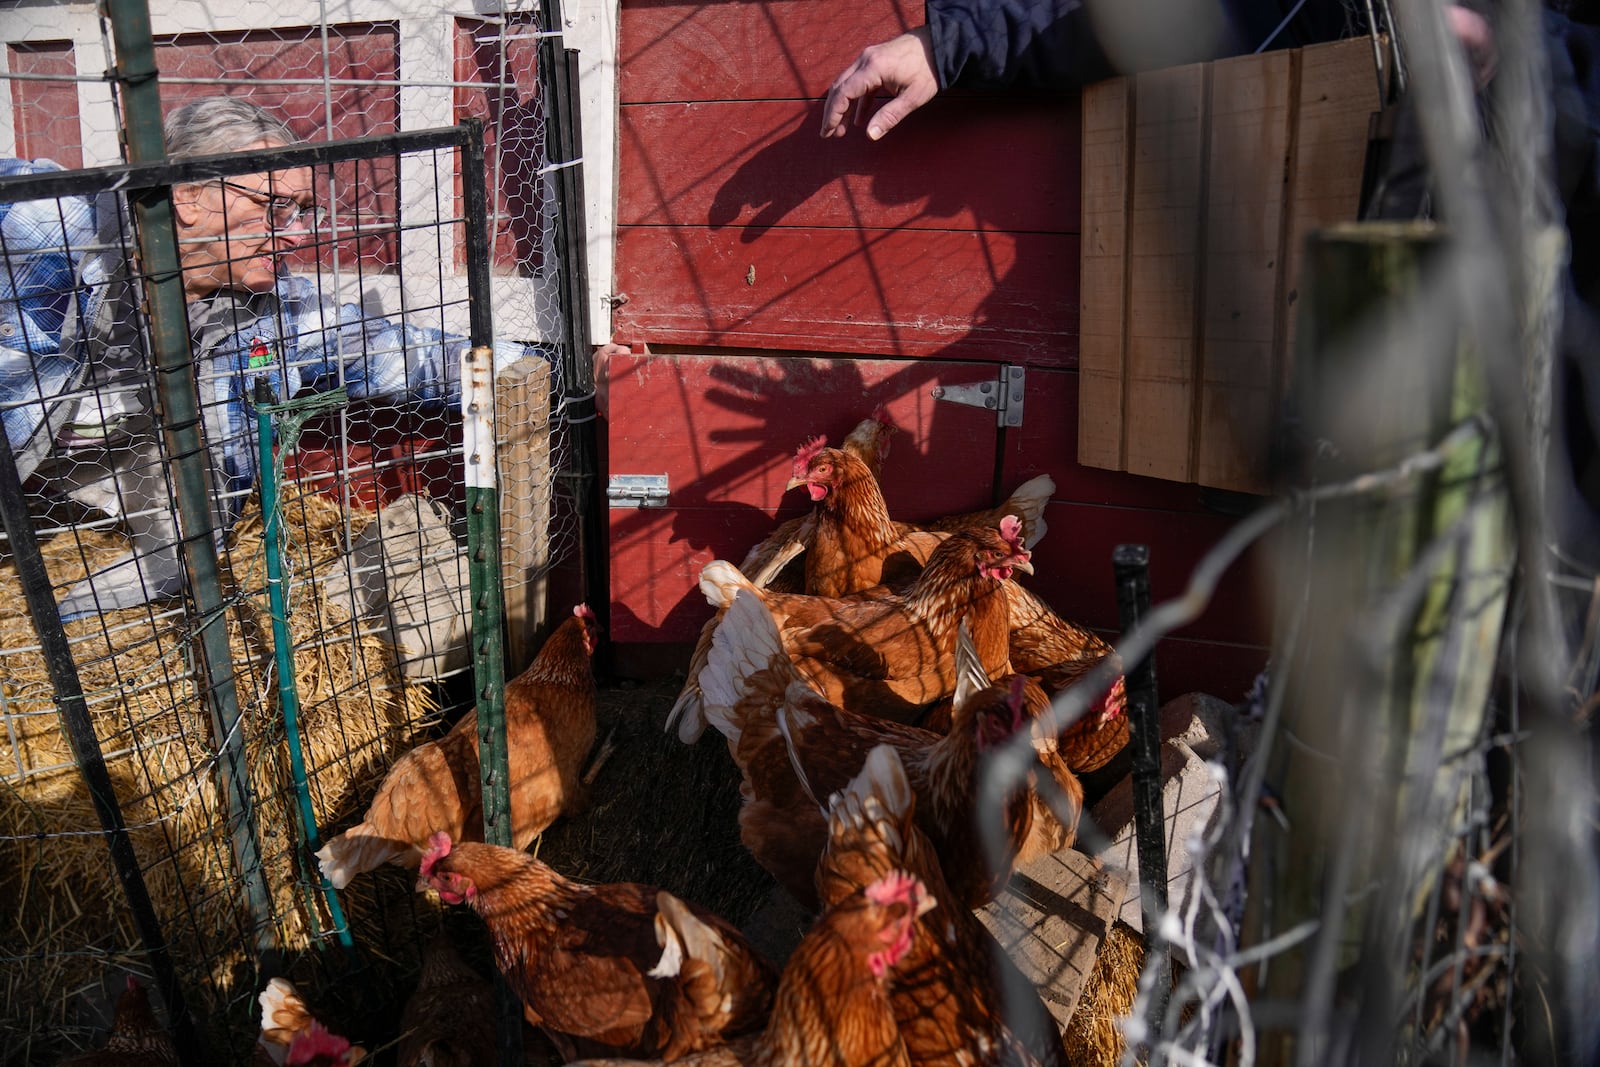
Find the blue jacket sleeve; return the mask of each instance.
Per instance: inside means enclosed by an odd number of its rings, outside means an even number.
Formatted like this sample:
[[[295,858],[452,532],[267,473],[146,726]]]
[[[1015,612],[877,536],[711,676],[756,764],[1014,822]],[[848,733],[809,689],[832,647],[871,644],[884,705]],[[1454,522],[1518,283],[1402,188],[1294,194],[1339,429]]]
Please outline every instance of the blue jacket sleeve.
[[[1114,75],[1115,71],[1099,46],[1082,0],[926,0],[926,15],[940,88],[961,87],[1003,88],[1014,85],[1040,89],[1066,89]]]
[[[1111,76],[1172,63],[1201,61],[1267,48],[1295,47],[1335,39],[1352,27],[1341,0],[1167,0],[1174,32],[1162,36],[1161,30],[1132,16],[1129,25],[1156,47],[1108,49],[1101,38],[1097,17],[1110,23],[1119,10],[1119,0],[926,0],[926,15],[940,88],[1002,88],[1013,86],[1050,90],[1075,88]],[[1215,28],[1214,36],[1195,38],[1186,27],[1201,24]]]

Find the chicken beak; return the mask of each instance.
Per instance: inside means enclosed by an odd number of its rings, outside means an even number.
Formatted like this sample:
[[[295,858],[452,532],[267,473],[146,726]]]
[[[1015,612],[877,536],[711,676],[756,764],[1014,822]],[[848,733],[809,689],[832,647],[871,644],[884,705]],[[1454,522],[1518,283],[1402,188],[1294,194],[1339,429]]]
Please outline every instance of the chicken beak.
[[[802,486],[810,484],[806,478],[798,477],[794,477],[789,480],[786,486],[786,492]]]
[[[1026,559],[1018,559],[1011,562],[1010,565],[1016,571],[1032,575],[1035,573],[1031,563]]]

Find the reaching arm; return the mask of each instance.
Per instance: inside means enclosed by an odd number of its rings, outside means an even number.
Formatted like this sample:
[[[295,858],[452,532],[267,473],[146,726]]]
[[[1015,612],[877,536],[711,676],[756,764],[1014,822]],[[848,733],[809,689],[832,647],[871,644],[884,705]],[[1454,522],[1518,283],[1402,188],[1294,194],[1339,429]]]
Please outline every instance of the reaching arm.
[[[1236,54],[1258,47],[1292,47],[1335,38],[1345,28],[1346,14],[1338,0],[926,0],[926,25],[868,48],[834,81],[824,105],[822,137],[840,137],[848,131],[846,117],[854,109],[857,124],[866,120],[869,139],[878,139],[943,89],[1023,87],[1044,90],[1069,90],[1118,74]],[[891,98],[872,110],[872,97],[887,93]]]

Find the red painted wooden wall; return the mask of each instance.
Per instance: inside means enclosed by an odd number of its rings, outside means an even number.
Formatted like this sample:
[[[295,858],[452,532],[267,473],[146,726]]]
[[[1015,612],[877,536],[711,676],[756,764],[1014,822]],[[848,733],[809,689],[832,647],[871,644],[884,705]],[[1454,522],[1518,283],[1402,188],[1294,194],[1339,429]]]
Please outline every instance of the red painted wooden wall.
[[[1078,418],[1079,112],[1077,98],[946,93],[880,141],[819,139],[820,102],[832,80],[864,46],[921,23],[922,3],[897,0],[689,3],[682,0],[623,0],[620,38],[619,176],[616,339],[635,354],[604,359],[599,368],[610,474],[668,474],[672,496],[666,509],[611,510],[613,638],[625,648],[632,642],[690,642],[708,611],[694,583],[701,565],[718,556],[737,559],[780,518],[805,506],[781,494],[793,448],[813,432],[837,438],[881,400],[901,429],[884,470],[893,513],[913,519],[987,504],[1035,473],[1050,472],[1057,484],[1032,584],[1063,613],[1110,632],[1118,625],[1109,555],[1121,541],[1150,544],[1155,598],[1179,592],[1194,564],[1232,522],[1202,507],[1197,488],[1082,467],[1075,458]],[[1266,618],[1243,566],[1231,574],[1210,611],[1158,651],[1158,675],[1166,695],[1201,688],[1236,701],[1265,658]],[[1027,367],[1024,425],[1001,432],[992,413],[930,399],[929,387],[993,379],[1005,363]]]
[[[13,73],[33,75],[60,75],[60,81],[23,79],[12,82],[12,113],[18,158],[49,158],[67,168],[83,166],[77,87],[72,78],[76,73],[73,42],[63,40],[7,45],[9,68]]]

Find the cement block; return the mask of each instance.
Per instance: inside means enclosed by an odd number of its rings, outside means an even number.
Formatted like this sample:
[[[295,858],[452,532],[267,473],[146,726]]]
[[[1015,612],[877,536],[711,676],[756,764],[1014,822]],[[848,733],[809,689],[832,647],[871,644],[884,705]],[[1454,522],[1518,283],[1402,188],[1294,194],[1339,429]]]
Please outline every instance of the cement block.
[[[1221,788],[1206,766],[1206,760],[1220,757],[1227,718],[1234,715],[1233,706],[1205,694],[1186,694],[1164,706],[1161,713],[1164,742],[1162,748],[1163,804],[1165,820],[1169,903],[1181,900],[1193,878],[1193,862],[1186,843],[1203,832],[1216,811]],[[1116,916],[1142,932],[1137,850],[1133,820],[1132,778],[1129,774],[1097,803],[1089,815],[1112,842],[1097,854],[1106,865],[1126,873],[1127,891]]]

